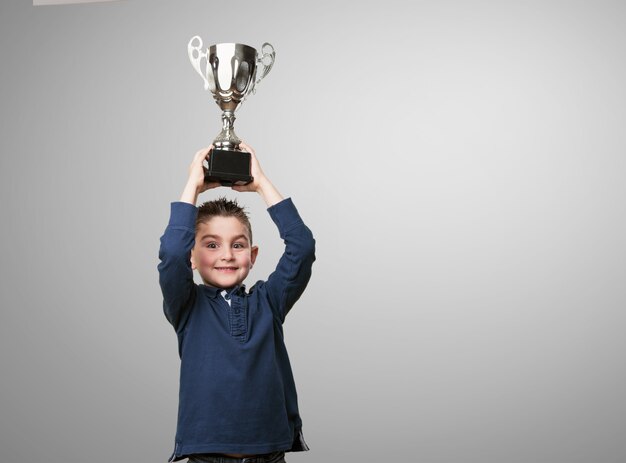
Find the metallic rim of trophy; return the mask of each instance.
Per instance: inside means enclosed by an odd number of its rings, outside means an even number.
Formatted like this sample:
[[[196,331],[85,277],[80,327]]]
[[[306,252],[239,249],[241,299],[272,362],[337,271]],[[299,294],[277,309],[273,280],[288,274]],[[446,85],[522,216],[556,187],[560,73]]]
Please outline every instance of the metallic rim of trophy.
[[[261,57],[255,48],[244,44],[236,43],[217,43],[202,51],[203,42],[199,36],[195,36],[188,42],[188,50],[189,58],[194,68],[203,79],[205,89],[211,92],[215,101],[222,110],[222,129],[213,142],[215,149],[238,151],[241,141],[234,132],[235,111],[239,108],[249,95],[256,93],[256,86],[271,70],[275,60],[275,51],[272,45],[268,43],[264,43],[261,48]]]

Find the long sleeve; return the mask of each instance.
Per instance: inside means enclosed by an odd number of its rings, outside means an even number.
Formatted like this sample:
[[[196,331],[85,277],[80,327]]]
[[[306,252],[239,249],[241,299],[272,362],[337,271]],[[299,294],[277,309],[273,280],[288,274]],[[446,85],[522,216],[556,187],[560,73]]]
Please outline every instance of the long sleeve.
[[[285,250],[278,263],[276,268],[268,278],[266,284],[267,292],[271,307],[283,323],[287,314],[304,291],[311,277],[313,263],[315,259],[315,240],[310,229],[303,222],[290,197],[268,208],[270,216],[277,226],[281,237],[285,244]]]
[[[171,203],[171,211],[169,223],[160,239],[159,257],[160,261],[158,265],[159,281],[163,296],[163,307],[165,316],[177,332],[183,328],[196,295],[197,289],[193,279],[193,272],[190,261],[191,251],[195,243],[195,222],[197,215],[197,208],[191,204],[177,201]]]

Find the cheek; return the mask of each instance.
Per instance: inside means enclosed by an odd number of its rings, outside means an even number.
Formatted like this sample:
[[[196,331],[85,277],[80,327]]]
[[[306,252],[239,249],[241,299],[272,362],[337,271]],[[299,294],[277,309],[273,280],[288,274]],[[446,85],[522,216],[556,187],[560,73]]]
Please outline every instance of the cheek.
[[[240,255],[238,261],[239,259],[240,264],[249,267],[249,266],[251,262],[251,258],[250,253],[242,253],[242,255]]]
[[[203,251],[205,252],[201,251],[200,252],[196,254],[196,258],[199,265],[206,265],[210,264],[214,261],[214,257],[209,252]]]

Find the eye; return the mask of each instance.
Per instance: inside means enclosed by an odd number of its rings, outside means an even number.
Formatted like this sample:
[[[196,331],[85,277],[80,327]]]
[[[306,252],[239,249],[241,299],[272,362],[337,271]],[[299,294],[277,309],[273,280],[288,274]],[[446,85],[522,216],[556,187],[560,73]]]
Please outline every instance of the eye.
[[[245,244],[241,243],[235,243],[233,246],[238,249],[240,249],[245,248]]]
[[[210,242],[206,244],[206,247],[213,249],[217,248],[218,247],[217,243],[213,242]]]

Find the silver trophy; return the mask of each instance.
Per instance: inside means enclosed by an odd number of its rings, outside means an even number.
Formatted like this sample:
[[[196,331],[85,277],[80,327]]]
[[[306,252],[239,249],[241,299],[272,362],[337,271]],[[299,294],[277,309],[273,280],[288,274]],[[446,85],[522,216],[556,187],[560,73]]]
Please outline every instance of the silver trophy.
[[[270,72],[275,60],[275,51],[271,44],[263,43],[261,56],[254,47],[237,43],[222,43],[209,46],[206,50],[202,50],[203,40],[198,36],[194,36],[189,42],[188,47],[189,58],[194,68],[204,80],[206,89],[210,90],[216,102],[222,110],[222,130],[213,142],[214,148],[209,158],[205,181],[217,181],[224,185],[245,185],[253,180],[250,171],[250,154],[238,148],[241,141],[234,132],[235,112],[250,93],[254,94],[256,85]]]

